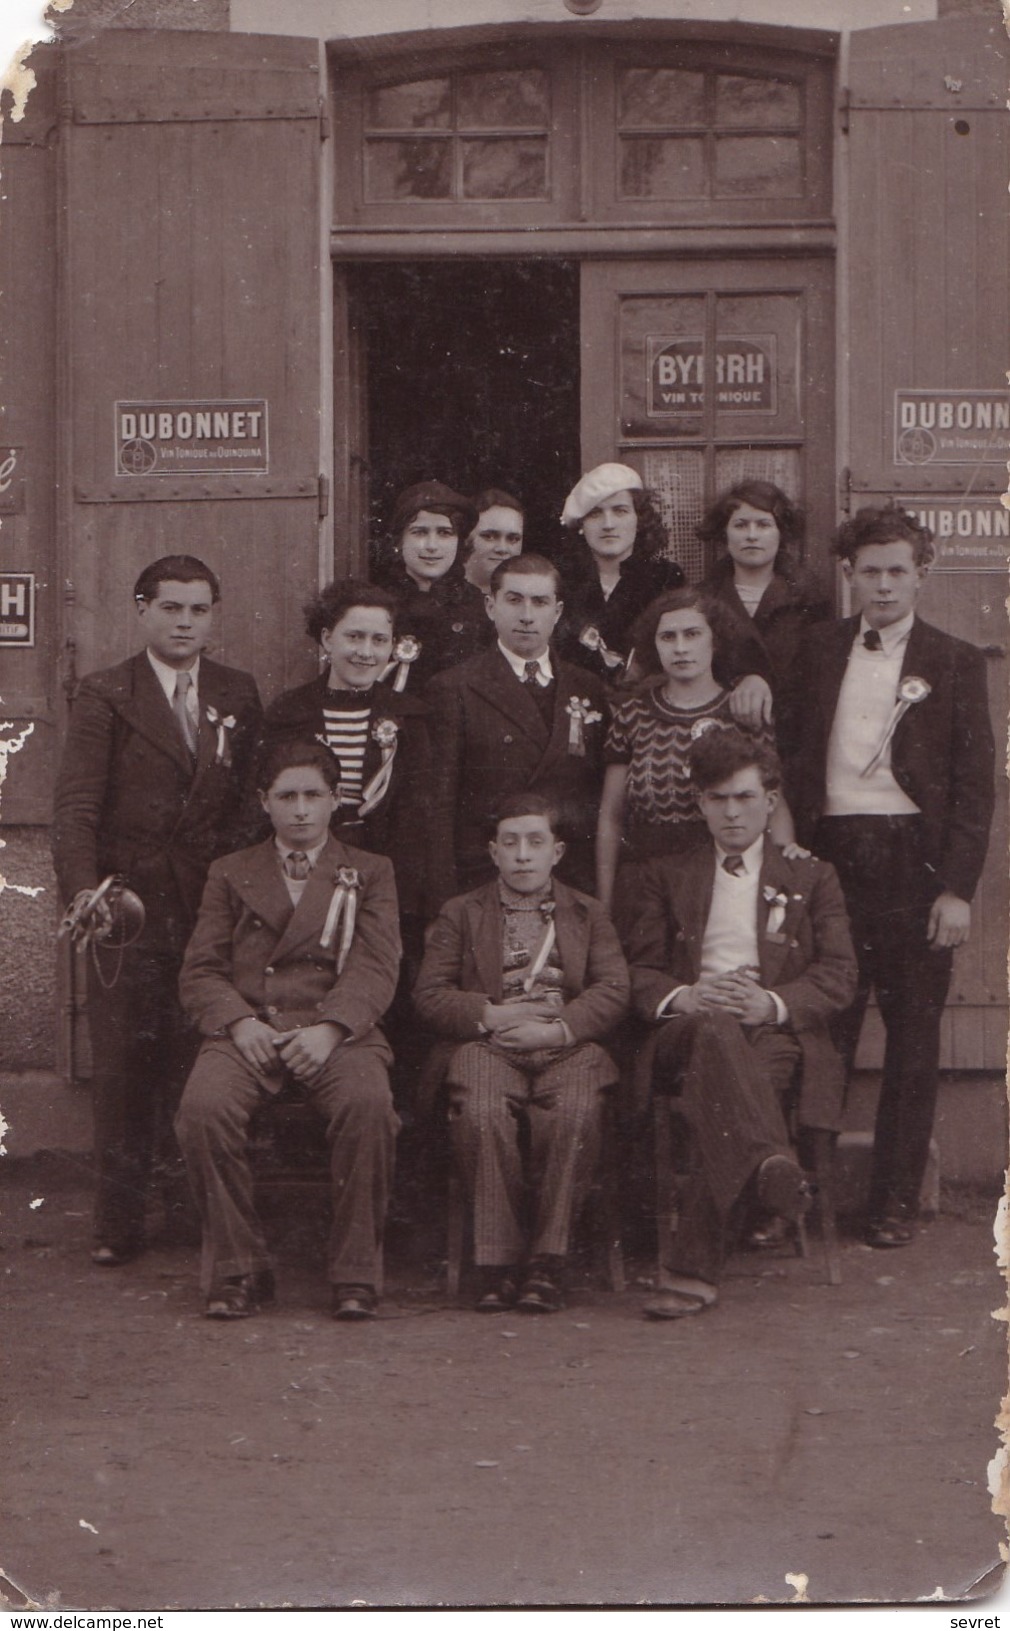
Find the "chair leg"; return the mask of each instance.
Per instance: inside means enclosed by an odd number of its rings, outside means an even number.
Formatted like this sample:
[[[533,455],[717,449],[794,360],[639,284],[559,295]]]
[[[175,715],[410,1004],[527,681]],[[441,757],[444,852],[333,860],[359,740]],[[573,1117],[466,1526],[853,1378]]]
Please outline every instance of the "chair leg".
[[[447,1198],[447,1290],[450,1297],[458,1298],[460,1289],[466,1213],[466,1202],[464,1186],[455,1165],[451,1163],[448,1177]]]
[[[657,1244],[658,1282],[661,1286],[669,1270],[668,1255],[674,1217],[673,1145],[670,1103],[665,1097],[656,1095],[653,1108],[655,1181],[656,1187],[655,1209]]]

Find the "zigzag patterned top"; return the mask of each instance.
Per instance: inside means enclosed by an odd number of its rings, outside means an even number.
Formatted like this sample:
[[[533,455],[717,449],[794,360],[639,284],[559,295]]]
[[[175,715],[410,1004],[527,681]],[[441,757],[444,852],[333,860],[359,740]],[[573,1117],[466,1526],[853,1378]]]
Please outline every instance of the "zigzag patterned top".
[[[628,765],[625,802],[626,859],[641,860],[681,846],[679,841],[697,835],[704,827],[689,782],[688,753],[698,722],[709,719],[727,725],[734,723],[730,710],[730,690],[722,690],[717,697],[695,708],[674,707],[663,698],[662,685],[627,700],[614,713],[606,740],[605,763]],[[771,730],[764,726],[756,735],[774,746]]]

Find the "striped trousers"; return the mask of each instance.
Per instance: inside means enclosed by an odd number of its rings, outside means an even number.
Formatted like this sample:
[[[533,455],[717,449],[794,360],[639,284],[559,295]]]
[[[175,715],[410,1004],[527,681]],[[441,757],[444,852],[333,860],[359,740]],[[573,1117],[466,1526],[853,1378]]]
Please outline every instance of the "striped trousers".
[[[453,1148],[473,1211],[474,1259],[478,1266],[514,1265],[523,1257],[526,1232],[523,1225],[525,1186],[520,1138],[522,1121],[529,1132],[529,1179],[536,1195],[530,1256],[566,1256],[572,1226],[591,1183],[600,1150],[603,1090],[618,1081],[618,1071],[605,1051],[595,1043],[581,1043],[565,1049],[509,1054],[488,1042],[463,1044],[452,1057],[447,1074],[450,1091],[450,1129]]]

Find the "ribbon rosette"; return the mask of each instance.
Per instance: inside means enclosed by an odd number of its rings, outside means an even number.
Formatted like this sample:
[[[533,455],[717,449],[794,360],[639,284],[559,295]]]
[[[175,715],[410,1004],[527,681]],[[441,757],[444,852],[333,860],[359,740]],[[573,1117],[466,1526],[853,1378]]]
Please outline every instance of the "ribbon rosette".
[[[928,681],[918,676],[911,675],[905,677],[901,682],[898,689],[895,704],[881,740],[873,756],[861,772],[861,776],[867,776],[873,773],[881,764],[898,724],[910,707],[924,700],[930,693],[932,688]]]
[[[602,713],[593,709],[589,699],[572,696],[565,707],[570,719],[568,750],[571,755],[585,756],[585,726],[602,721]]]
[[[217,732],[215,763],[228,766],[232,763],[228,734],[236,727],[237,722],[235,716],[230,714],[222,717],[214,706],[210,705],[206,708],[206,719]]]
[[[380,767],[362,790],[362,798],[358,810],[359,817],[367,816],[377,807],[389,789],[400,726],[398,722],[388,717],[381,717],[372,725],[371,736],[380,748],[382,757]]]
[[[528,973],[523,981],[523,990],[526,995],[530,994],[546,963],[556,940],[555,913],[555,901],[546,899],[539,906],[540,913],[545,922],[545,926],[533,956]]]
[[[361,880],[358,871],[352,867],[338,867],[334,875],[334,888],[319,944],[323,949],[328,950],[333,946],[338,926],[341,927],[340,943],[336,961],[337,976],[342,973],[353,938],[355,925],[358,894],[360,890]]]
[[[712,729],[720,729],[725,728],[720,720],[710,717],[695,721],[692,725],[690,731],[690,738],[692,742],[696,741],[707,732]]]
[[[766,928],[766,932],[770,935],[779,932],[783,923],[788,902],[787,894],[777,890],[771,885],[764,885],[762,892],[763,898],[770,908]]]
[[[403,635],[393,645],[391,660],[380,677],[380,681],[385,681],[396,667],[396,675],[393,682],[393,690],[403,693],[406,685],[410,666],[420,655],[422,648],[421,642],[411,635]]]
[[[611,670],[616,670],[624,666],[624,660],[620,654],[610,649],[604,641],[598,629],[593,625],[587,625],[579,635],[579,643],[591,651],[598,653],[601,657],[606,667]]]

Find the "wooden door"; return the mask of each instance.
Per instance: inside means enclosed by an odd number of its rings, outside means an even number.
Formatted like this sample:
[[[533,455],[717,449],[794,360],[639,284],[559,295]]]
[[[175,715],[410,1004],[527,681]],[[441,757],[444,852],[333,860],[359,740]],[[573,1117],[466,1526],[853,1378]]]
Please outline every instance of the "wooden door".
[[[1010,515],[1000,503],[1010,451],[1010,415],[1004,374],[1010,325],[1010,232],[1005,193],[1010,143],[1005,107],[1009,49],[1002,20],[968,16],[856,32],[851,41],[848,152],[850,212],[847,319],[851,342],[848,424],[850,509],[896,497],[934,529],[938,557],[918,605],[924,618],[986,651],[1000,773],[989,859],[973,905],[972,941],[958,953],[944,1026],[942,1062],[946,1068],[1004,1070],[1006,1061],[1007,789],[1004,769],[1007,684],[1006,572],[1010,551]],[[864,1031],[860,1062],[877,1066],[882,1060],[882,1027],[872,1014]]]
[[[215,656],[254,672],[266,698],[313,671],[311,650],[301,626],[301,605],[318,583],[320,556],[320,85],[316,42],[272,36],[102,30],[93,41],[66,51],[63,284],[66,442],[62,450],[62,576],[67,586],[67,638],[74,644],[77,674],[117,662],[138,645],[130,598],[138,570],[160,555],[184,550],[206,559],[222,579],[223,603]]]
[[[615,458],[634,466],[658,495],[671,540],[671,552],[694,582],[709,564],[693,531],[706,506],[726,487],[747,476],[773,480],[809,510],[808,552],[819,561],[834,520],[832,273],[831,261],[820,258],[724,260],[668,258],[587,263],[582,270],[582,411],[584,468]]]

